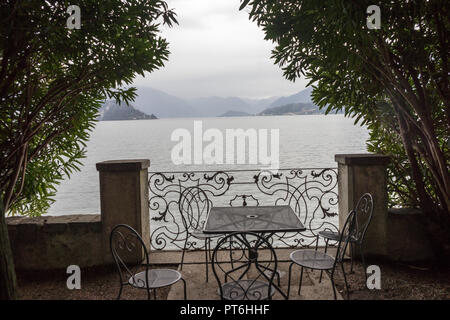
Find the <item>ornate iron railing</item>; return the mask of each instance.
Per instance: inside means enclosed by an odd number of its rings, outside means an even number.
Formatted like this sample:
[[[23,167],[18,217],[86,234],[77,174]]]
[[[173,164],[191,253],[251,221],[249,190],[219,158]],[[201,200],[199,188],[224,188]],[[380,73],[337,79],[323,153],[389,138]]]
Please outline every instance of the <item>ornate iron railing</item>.
[[[273,245],[277,247],[308,247],[314,245],[319,231],[326,230],[338,231],[337,168],[308,168],[304,169],[282,169],[275,173],[258,170],[201,171],[181,172],[149,172],[149,201],[151,224],[151,240],[152,248],[158,250],[165,250],[182,249],[186,235],[178,207],[179,198],[184,189],[191,186],[200,186],[206,193],[213,206],[231,206],[290,205],[307,229],[305,232],[277,234],[273,236]],[[197,242],[193,241],[188,243],[189,249],[202,249],[203,241]]]

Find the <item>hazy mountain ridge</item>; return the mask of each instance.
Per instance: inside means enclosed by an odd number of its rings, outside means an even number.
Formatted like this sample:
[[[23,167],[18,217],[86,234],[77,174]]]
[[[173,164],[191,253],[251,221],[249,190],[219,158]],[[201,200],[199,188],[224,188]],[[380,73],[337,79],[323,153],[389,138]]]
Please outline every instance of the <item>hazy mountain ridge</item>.
[[[253,106],[255,106],[258,108],[263,108],[257,112],[259,112],[268,107],[275,101],[280,98],[279,96],[275,96],[273,97],[259,99],[243,98],[242,99],[248,103]]]
[[[280,106],[268,108],[261,112],[259,115],[265,116],[266,115],[297,115],[320,114],[324,114],[324,110],[319,110],[318,106],[311,103],[293,103]]]
[[[98,119],[100,121],[127,120],[131,120],[154,119],[158,119],[153,114],[149,115],[136,109],[131,105],[122,104],[120,105],[113,101],[110,100],[105,102],[99,110],[99,114]]]
[[[190,99],[183,99],[149,87],[142,87],[137,87],[137,96],[134,105],[136,109],[148,114],[154,114],[159,118],[201,117],[212,117],[223,116],[229,112],[249,114],[250,115],[256,115],[271,107],[275,107],[292,103],[311,103],[311,98],[310,96],[312,89],[308,88],[290,96],[280,97],[273,97],[260,99],[256,99],[235,97],[219,97],[215,96]]]
[[[250,114],[246,112],[231,110],[230,110],[219,116],[220,117],[233,117],[248,116],[252,116],[255,114]]]
[[[253,106],[246,102],[242,99],[237,97],[205,97],[189,100],[190,104],[193,105],[196,111],[203,116],[210,117],[214,117],[223,114],[228,111],[233,110],[249,113],[253,113],[255,109]]]
[[[188,117],[199,117],[203,115],[198,114],[194,107],[184,100],[175,96],[165,93],[165,92],[148,87],[137,87],[137,96],[134,102],[136,108],[148,114],[153,113],[159,118]]]
[[[281,97],[277,99],[270,104],[270,107],[275,107],[282,106],[294,103],[312,103],[311,95],[312,91],[312,87],[308,87],[303,90],[295,94],[289,96],[283,97]]]

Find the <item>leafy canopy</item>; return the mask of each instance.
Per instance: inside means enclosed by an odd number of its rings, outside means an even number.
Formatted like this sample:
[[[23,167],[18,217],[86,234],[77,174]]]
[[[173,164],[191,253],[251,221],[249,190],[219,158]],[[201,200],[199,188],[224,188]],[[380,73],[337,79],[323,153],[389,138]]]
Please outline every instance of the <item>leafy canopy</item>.
[[[313,100],[328,112],[341,109],[347,116],[354,117],[356,122],[368,125],[371,135],[368,145],[369,151],[378,152],[391,155],[393,160],[390,166],[390,195],[397,205],[420,205],[427,213],[446,216],[448,222],[450,207],[450,192],[448,131],[450,133],[450,97],[448,55],[449,51],[448,36],[450,29],[448,0],[413,1],[396,0],[377,3],[381,10],[381,28],[377,30],[368,29],[366,11],[372,1],[329,0],[325,1],[309,0],[243,0],[241,8],[249,7],[249,16],[265,31],[265,38],[276,43],[271,57],[282,69],[286,78],[293,81],[301,76],[308,78],[313,86]]]
[[[46,211],[55,192],[55,186],[64,178],[80,167],[89,133],[93,129],[97,112],[101,102],[107,98],[128,102],[135,98],[135,88],[128,88],[137,74],[141,75],[162,68],[169,55],[168,42],[160,36],[162,22],[170,25],[177,23],[174,12],[162,1],[108,0],[82,0],[75,3],[81,8],[81,29],[67,29],[66,24],[69,15],[66,11],[73,1],[21,1],[7,0],[0,3],[0,190],[0,195],[10,214],[21,214],[38,215]]]

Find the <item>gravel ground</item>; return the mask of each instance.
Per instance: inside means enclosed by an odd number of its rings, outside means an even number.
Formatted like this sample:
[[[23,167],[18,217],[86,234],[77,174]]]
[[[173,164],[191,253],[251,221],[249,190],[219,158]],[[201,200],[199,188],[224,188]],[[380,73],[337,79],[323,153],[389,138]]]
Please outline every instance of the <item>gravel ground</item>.
[[[362,266],[359,262],[354,262],[354,273],[349,274],[350,268],[350,262],[345,262],[344,264],[350,289],[350,300],[429,300],[450,299],[450,268],[437,268],[425,265],[411,265],[396,263],[379,263],[381,274],[381,290],[370,290],[365,287],[365,278]],[[343,287],[345,287],[342,273],[338,272],[336,279],[336,286],[345,299],[346,297]]]
[[[65,270],[57,270],[42,272],[18,272],[17,276],[19,288],[19,298],[27,300],[37,300],[41,299],[48,300],[107,300],[116,299],[119,289],[119,277],[115,265],[108,267],[85,268],[81,269],[81,289],[77,290],[71,290],[67,289],[66,283],[68,275]],[[147,294],[145,290],[135,289],[129,286],[125,286],[122,293],[121,299],[128,300],[136,300],[147,299]],[[166,300],[170,288],[161,288],[156,291],[157,300]],[[159,267],[151,266],[151,268],[177,268],[177,266],[170,266]],[[153,293],[150,298],[153,299]]]
[[[350,262],[345,262],[345,268],[347,272],[347,278],[350,285],[350,300],[377,300],[444,299],[450,299],[450,268],[444,269],[437,269],[425,265],[419,266],[402,264],[386,263],[379,264],[381,272],[381,290],[368,290],[365,286],[364,274],[360,263],[355,261],[354,272],[350,273]],[[119,279],[115,266],[107,267],[85,268],[81,269],[81,290],[70,290],[65,286],[68,275],[65,270],[57,270],[42,272],[17,272],[20,299],[69,300],[108,300],[116,298],[119,290]],[[147,298],[145,291],[126,286],[123,291],[121,299],[141,300]],[[344,284],[342,274],[339,270],[336,276],[336,286],[345,299]],[[163,300],[167,299],[169,288],[157,289],[157,300]],[[152,268],[168,268],[177,269],[176,265],[160,267],[152,266]]]

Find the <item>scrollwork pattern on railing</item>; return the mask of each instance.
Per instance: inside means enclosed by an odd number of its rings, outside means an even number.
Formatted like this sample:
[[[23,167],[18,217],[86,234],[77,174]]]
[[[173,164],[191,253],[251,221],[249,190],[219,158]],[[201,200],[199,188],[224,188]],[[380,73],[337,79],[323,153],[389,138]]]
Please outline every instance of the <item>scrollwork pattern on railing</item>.
[[[338,231],[337,224],[333,217],[337,216],[337,169],[291,169],[280,173],[272,174],[269,172],[261,172],[254,176],[254,180],[257,187],[264,195],[271,196],[274,200],[274,205],[289,205],[299,217],[307,230],[299,233],[278,233],[273,236],[275,243],[280,242],[289,247],[308,247],[314,245],[319,231],[326,230]]]
[[[337,168],[315,168],[313,169],[282,169],[275,173],[269,171],[251,170],[169,172],[150,172],[149,177],[149,203],[151,223],[151,244],[153,249],[161,250],[168,249],[182,249],[186,238],[186,234],[178,208],[179,197],[185,188],[192,186],[198,186],[204,190],[212,206],[231,206],[290,205],[308,230],[300,233],[281,233],[273,235],[273,246],[278,247],[309,247],[314,245],[319,231],[326,230],[338,231],[337,204]],[[188,239],[187,249],[202,249],[203,241],[198,242],[194,239]]]

